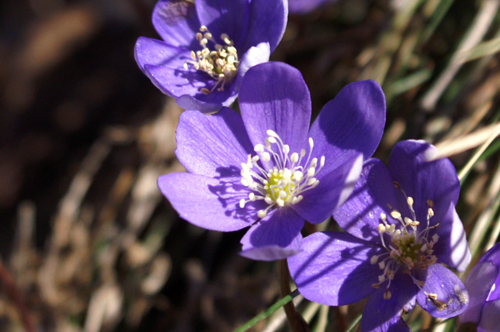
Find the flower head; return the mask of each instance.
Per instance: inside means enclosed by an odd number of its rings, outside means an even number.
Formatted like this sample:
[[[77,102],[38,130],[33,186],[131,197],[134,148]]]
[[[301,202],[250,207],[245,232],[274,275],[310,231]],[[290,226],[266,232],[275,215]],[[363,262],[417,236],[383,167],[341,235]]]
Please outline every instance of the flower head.
[[[470,296],[470,303],[467,309],[459,316],[459,320],[462,324],[471,323],[477,327],[477,331],[482,332],[490,332],[497,331],[500,325],[500,242],[485,253],[473,269],[466,280],[465,284]]]
[[[408,331],[408,327],[401,318],[401,313],[410,311],[416,302],[433,316],[445,318],[459,315],[468,304],[468,295],[462,281],[442,264],[464,271],[470,260],[470,254],[462,224],[455,210],[460,188],[455,169],[448,159],[427,161],[435,148],[428,143],[410,140],[398,143],[391,154],[388,170],[378,159],[371,159],[365,162],[360,178],[348,200],[334,212],[334,218],[347,233],[331,232],[316,233],[304,239],[302,253],[288,259],[291,274],[299,290],[306,298],[321,303],[334,306],[354,303],[369,296],[362,318],[362,331]]]
[[[329,217],[334,209],[347,198],[360,173],[363,159],[371,156],[380,141],[385,121],[385,99],[379,86],[371,80],[350,84],[325,106],[310,129],[311,105],[309,92],[300,72],[286,64],[269,62],[252,67],[244,77],[239,98],[241,115],[228,108],[222,108],[220,112],[207,116],[195,111],[183,112],[177,130],[177,156],[189,173],[168,174],[159,178],[159,187],[182,218],[197,226],[212,230],[228,232],[252,226],[242,239],[243,256],[259,260],[281,259],[299,252],[302,239],[300,232],[305,221],[320,223]]]
[[[160,0],[153,11],[153,24],[164,41],[142,37],[137,40],[135,47],[135,58],[140,68],[162,92],[177,99],[177,103],[183,108],[208,113],[219,110],[223,106],[229,106],[236,99],[243,76],[250,67],[268,61],[271,53],[282,38],[287,23],[288,5],[287,0]]]

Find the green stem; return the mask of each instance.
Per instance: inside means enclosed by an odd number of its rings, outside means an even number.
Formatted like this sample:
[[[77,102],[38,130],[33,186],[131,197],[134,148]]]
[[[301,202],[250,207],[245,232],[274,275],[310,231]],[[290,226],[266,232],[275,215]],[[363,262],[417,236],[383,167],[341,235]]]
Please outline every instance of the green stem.
[[[345,332],[351,332],[356,326],[360,321],[362,317],[362,315],[361,314],[357,316]]]
[[[284,297],[278,301],[266,310],[256,316],[250,320],[242,326],[233,332],[243,332],[252,327],[262,320],[268,317],[289,302],[294,298],[300,294],[297,289],[288,295]]]

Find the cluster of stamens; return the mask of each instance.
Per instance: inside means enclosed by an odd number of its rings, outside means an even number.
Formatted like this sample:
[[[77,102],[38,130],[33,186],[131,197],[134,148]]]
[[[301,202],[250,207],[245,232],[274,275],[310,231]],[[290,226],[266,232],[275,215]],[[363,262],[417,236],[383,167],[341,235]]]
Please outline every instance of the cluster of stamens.
[[[420,231],[416,228],[421,224],[416,219],[415,212],[413,208],[414,202],[413,198],[406,195],[397,182],[394,183],[396,188],[401,190],[406,197],[407,203],[412,215],[411,218],[402,216],[400,212],[394,209],[391,211],[390,216],[397,222],[390,225],[386,214],[381,213],[380,218],[382,222],[377,228],[381,239],[382,246],[388,251],[380,255],[371,256],[371,264],[379,264],[379,268],[384,272],[378,277],[379,282],[372,285],[372,287],[377,288],[386,281],[388,281],[384,295],[384,299],[389,299],[392,295],[389,289],[391,282],[396,274],[400,269],[411,277],[414,283],[420,290],[425,285],[423,281],[417,279],[414,274],[414,267],[418,267],[423,270],[436,263],[437,258],[433,253],[433,246],[439,241],[439,237],[436,233],[429,239],[429,231],[439,226],[439,224],[430,227],[430,220],[434,215],[433,207],[434,203],[430,200],[427,201],[428,208],[427,213],[426,228]],[[426,293],[430,300],[436,301],[436,294]]]
[[[225,43],[222,45],[217,43],[206,26],[200,26],[200,32],[196,33],[196,38],[199,42],[203,50],[195,51],[191,51],[191,55],[192,61],[189,61],[184,64],[184,68],[188,70],[188,65],[192,65],[196,70],[200,70],[210,75],[216,82],[212,89],[202,88],[200,90],[203,94],[208,94],[212,92],[217,88],[218,91],[223,91],[226,83],[232,81],[237,74],[239,65],[239,62],[236,48],[234,47],[234,43],[227,34],[223,33],[219,38]],[[215,50],[210,50],[208,47],[209,42],[213,43]]]
[[[302,149],[300,153],[295,152],[290,154],[290,147],[284,143],[278,135],[273,130],[268,130],[265,145],[257,144],[253,150],[259,154],[254,156],[248,155],[248,159],[246,163],[242,163],[241,177],[242,175],[241,183],[252,190],[247,199],[241,199],[240,204],[241,208],[245,207],[246,203],[258,200],[264,200],[268,205],[266,208],[258,211],[258,218],[264,218],[272,207],[282,207],[288,204],[296,204],[303,199],[303,193],[308,190],[315,188],[320,182],[316,177],[321,170],[325,163],[325,156],[321,157],[318,166],[318,158],[311,158],[314,144],[312,138],[309,138],[309,154],[304,164],[303,160],[306,154],[306,150]]]

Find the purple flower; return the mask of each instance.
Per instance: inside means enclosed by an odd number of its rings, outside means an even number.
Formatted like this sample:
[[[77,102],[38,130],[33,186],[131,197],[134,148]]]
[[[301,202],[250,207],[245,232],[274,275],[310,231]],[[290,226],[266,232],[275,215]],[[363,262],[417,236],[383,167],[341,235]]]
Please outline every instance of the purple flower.
[[[181,115],[177,131],[177,157],[189,172],[164,175],[159,178],[159,188],[183,218],[193,224],[206,229],[227,232],[239,230],[251,226],[242,239],[243,256],[258,260],[270,260],[281,259],[299,252],[302,239],[300,232],[305,220],[317,224],[328,218],[332,212],[351,192],[362,168],[362,160],[372,155],[381,138],[385,121],[385,100],[379,85],[372,81],[357,82],[347,86],[325,106],[310,128],[311,106],[309,91],[299,71],[284,63],[270,62],[252,67],[244,77],[239,98],[241,115],[224,106],[218,113],[208,116],[196,111],[187,111]]]
[[[135,58],[140,68],[163,93],[176,98],[178,105],[186,109],[197,110],[207,113],[217,111],[223,106],[230,106],[237,96],[242,77],[251,66],[268,61],[270,55],[282,38],[287,23],[288,7],[287,0],[160,0],[153,11],[153,24],[164,41],[142,37],[137,40],[135,47]]]
[[[470,273],[465,283],[467,289],[470,297],[470,303],[467,309],[459,317],[460,323],[474,323],[477,327],[477,331],[482,332],[489,332],[498,331],[500,324],[500,242],[485,253]]]
[[[337,0],[288,0],[290,13],[297,14],[305,14],[315,9],[324,3],[336,1]]]
[[[398,143],[392,152],[389,163],[389,170],[379,159],[371,159],[365,162],[360,178],[348,200],[334,212],[334,218],[346,232],[321,232],[313,234],[303,240],[303,252],[288,259],[291,274],[299,290],[307,299],[332,306],[351,304],[369,296],[363,313],[362,331],[410,331],[401,317],[402,312],[409,312],[416,302],[433,316],[444,318],[459,315],[469,303],[467,290],[456,275],[442,264],[464,271],[470,260],[470,253],[462,224],[455,210],[459,194],[460,186],[454,167],[448,159],[426,161],[435,151],[433,146],[422,141],[409,140]]]

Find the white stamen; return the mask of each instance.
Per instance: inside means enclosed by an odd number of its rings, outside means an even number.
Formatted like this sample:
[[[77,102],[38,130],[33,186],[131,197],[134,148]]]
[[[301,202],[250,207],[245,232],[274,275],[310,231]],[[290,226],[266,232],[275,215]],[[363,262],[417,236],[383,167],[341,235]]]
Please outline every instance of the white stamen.
[[[184,67],[187,71],[190,65],[197,70],[203,71],[212,77],[216,82],[210,90],[205,87],[200,88],[200,91],[205,94],[209,94],[215,90],[220,91],[224,91],[226,83],[233,81],[237,76],[239,64],[238,54],[233,42],[227,34],[222,34],[221,38],[225,45],[225,47],[217,43],[206,26],[201,26],[199,32],[195,36],[202,49],[196,52],[191,51],[191,60],[185,63]],[[214,46],[215,50],[210,50],[208,46],[209,42]]]
[[[300,155],[296,152],[290,153],[290,146],[284,143],[276,132],[272,130],[267,130],[267,136],[264,143],[255,145],[254,150],[259,156],[248,156],[247,162],[242,164],[240,173],[242,177],[241,183],[253,191],[252,195],[249,195],[249,200],[243,202],[253,201],[258,199],[263,200],[269,206],[265,209],[258,212],[259,217],[263,218],[271,208],[277,208],[292,204],[296,204],[303,200],[303,192],[313,189],[319,184],[319,180],[315,178],[325,164],[325,157],[321,155],[319,166],[318,163],[318,158],[312,158],[312,147],[315,146],[311,137],[308,141],[311,148],[305,164],[302,158],[306,155],[306,150],[302,149]],[[271,146],[276,143],[276,147]]]
[[[439,223],[430,226],[430,219],[434,216],[433,201],[428,200],[427,219],[427,227],[417,231],[417,226],[422,227],[420,222],[416,218],[416,213],[414,210],[415,203],[414,199],[406,194],[398,183],[394,182],[395,188],[399,189],[404,196],[408,205],[410,216],[404,216],[397,210],[388,204],[386,205],[392,210],[390,216],[393,218],[389,220],[385,213],[380,214],[381,223],[377,227],[382,244],[382,246],[387,252],[381,255],[388,254],[388,257],[379,262],[379,256],[373,256],[369,259],[371,264],[378,264],[383,273],[378,276],[378,283],[372,285],[375,289],[387,281],[386,290],[384,294],[384,299],[390,299],[392,295],[389,289],[392,281],[401,267],[404,274],[409,274],[416,286],[421,290],[425,284],[423,280],[418,280],[415,274],[414,268],[417,267],[422,270],[426,269],[437,262],[437,256],[433,254],[433,248],[440,238],[437,234],[433,234],[431,238],[428,237],[430,230],[437,228]],[[386,234],[390,235],[390,242],[386,244],[388,238]]]

